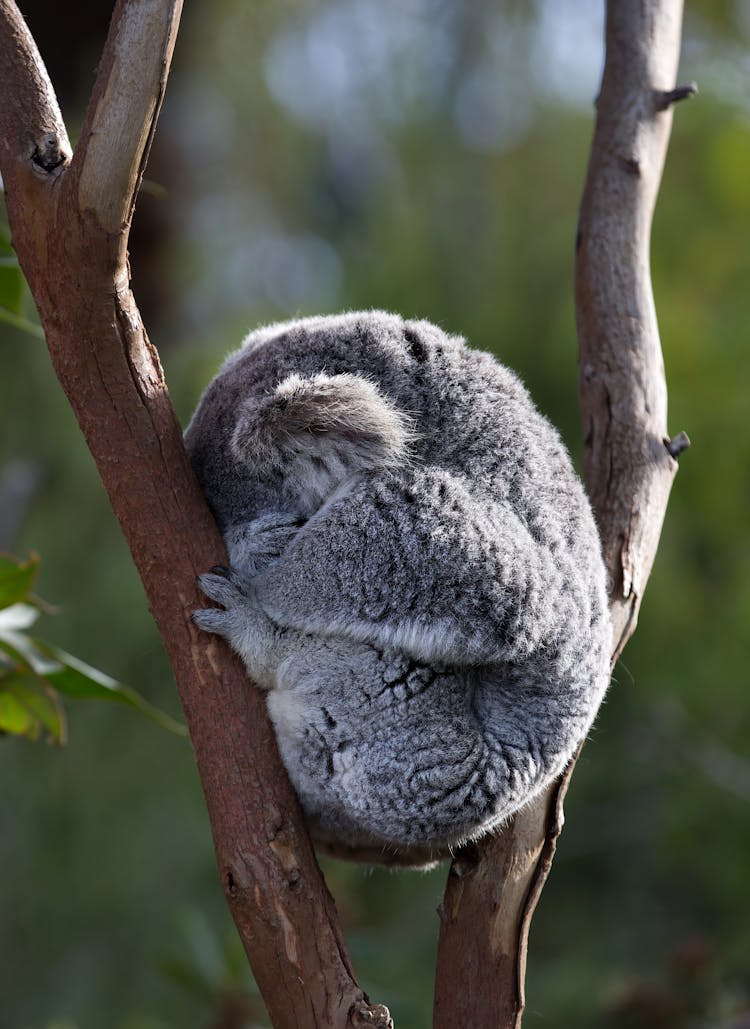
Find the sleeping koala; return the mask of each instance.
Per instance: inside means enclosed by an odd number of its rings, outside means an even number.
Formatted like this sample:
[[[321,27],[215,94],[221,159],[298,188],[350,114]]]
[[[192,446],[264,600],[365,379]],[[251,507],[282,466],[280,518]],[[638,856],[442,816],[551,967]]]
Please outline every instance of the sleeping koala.
[[[281,754],[317,840],[335,852],[390,863],[426,863],[499,825],[561,772],[591,725],[609,679],[610,630],[599,541],[589,505],[557,433],[536,410],[519,379],[495,360],[429,324],[376,311],[280,323],[251,333],[205,391],[184,437],[193,466],[226,541],[231,566],[200,577],[204,593],[221,606],[195,612],[199,627],[224,636],[245,662],[250,678],[266,691]]]

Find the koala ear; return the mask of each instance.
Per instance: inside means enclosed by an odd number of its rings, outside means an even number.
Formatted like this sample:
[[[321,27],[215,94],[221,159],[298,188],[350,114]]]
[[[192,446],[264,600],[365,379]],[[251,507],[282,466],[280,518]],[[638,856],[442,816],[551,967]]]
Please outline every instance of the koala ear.
[[[283,471],[290,460],[318,457],[332,451],[362,468],[398,464],[407,459],[409,444],[416,439],[409,417],[399,410],[368,380],[353,374],[301,376],[295,372],[280,382],[273,393],[256,406],[247,405],[241,411],[232,438],[232,449],[237,457],[259,469]]]

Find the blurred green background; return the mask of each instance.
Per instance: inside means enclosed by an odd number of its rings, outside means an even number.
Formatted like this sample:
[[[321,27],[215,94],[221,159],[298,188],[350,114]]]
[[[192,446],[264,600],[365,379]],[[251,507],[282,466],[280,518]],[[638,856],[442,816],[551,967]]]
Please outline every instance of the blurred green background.
[[[258,321],[350,307],[382,307],[433,320],[516,367],[577,456],[580,452],[572,278],[573,243],[602,59],[602,4],[593,0],[492,1],[428,0],[217,0],[188,6],[131,245],[134,287],[183,422],[223,357]],[[653,274],[669,386],[671,431],[688,430],[694,446],[683,456],[640,622],[573,779],[558,856],[531,931],[525,1027],[738,1027],[750,1018],[750,646],[750,437],[748,433],[750,287],[750,7],[742,0],[688,2],[680,80],[698,79],[701,94],[678,108],[654,227]],[[65,750],[0,739],[0,1028],[15,1029],[218,1029],[265,1024],[220,890],[199,783],[188,744],[119,707],[69,704],[70,742]],[[39,592],[63,611],[40,622],[39,633],[138,689],[156,704],[178,713],[172,678],[124,543],[40,339],[0,325],[0,459],[3,547],[44,556]],[[359,975],[374,999],[388,1004],[400,1029],[429,1025],[438,903],[446,873],[390,873],[325,863]],[[104,2],[74,8],[31,0],[23,7],[61,95],[69,130],[75,139],[111,8]]]

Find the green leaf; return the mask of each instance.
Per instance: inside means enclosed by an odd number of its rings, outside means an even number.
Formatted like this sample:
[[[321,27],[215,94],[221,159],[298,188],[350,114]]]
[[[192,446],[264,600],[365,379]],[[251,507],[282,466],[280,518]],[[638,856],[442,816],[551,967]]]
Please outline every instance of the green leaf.
[[[27,604],[21,603],[15,603],[10,606],[0,610],[0,637],[6,633],[11,632],[11,633],[26,629],[33,625],[39,616],[39,611],[35,608]]]
[[[54,692],[43,679],[28,671],[11,671],[0,676],[0,732],[23,736],[37,741],[45,730],[48,741],[60,744],[65,743],[66,725],[63,710]]]
[[[0,630],[0,653],[7,655],[14,670],[32,675],[63,695],[76,699],[113,701],[127,705],[143,714],[165,729],[177,735],[187,736],[186,726],[150,703],[134,689],[119,682],[53,645],[20,632]]]
[[[187,736],[186,726],[150,703],[134,689],[117,681],[57,647],[40,640],[28,638],[34,650],[58,663],[58,668],[44,672],[44,678],[59,692],[69,697],[80,699],[106,700],[125,704],[137,710],[167,730],[181,736]]]
[[[23,560],[0,554],[0,609],[9,607],[13,605],[27,600],[39,570],[40,558],[35,554],[31,554],[27,560]]]
[[[185,725],[151,704],[133,688],[125,685],[53,645],[28,635],[25,631],[37,620],[39,600],[30,593],[38,571],[39,558],[33,554],[26,561],[0,554],[0,689],[5,690],[3,701],[7,726],[0,722],[0,730],[37,739],[41,725],[55,740],[62,741],[65,734],[64,720],[55,691],[75,699],[114,701],[127,705],[145,715],[165,729],[181,736],[188,735]],[[23,695],[9,691],[10,675],[19,689],[25,684]]]
[[[38,676],[45,678],[51,673],[58,671],[60,663],[46,655],[38,646],[38,642],[26,634],[12,629],[3,629],[0,633],[0,651],[5,653],[11,660],[14,667],[27,670]]]
[[[39,735],[35,734],[36,724],[27,709],[21,704],[10,693],[0,690],[0,732],[7,734],[27,737],[33,739],[37,739]]]

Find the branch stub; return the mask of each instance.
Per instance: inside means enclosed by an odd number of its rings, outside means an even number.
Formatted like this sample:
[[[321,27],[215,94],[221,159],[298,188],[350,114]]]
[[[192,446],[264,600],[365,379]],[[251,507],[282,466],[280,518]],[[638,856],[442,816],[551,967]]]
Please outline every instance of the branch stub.
[[[696,81],[694,81],[678,86],[671,90],[667,91],[655,91],[655,105],[657,111],[662,111],[668,109],[673,103],[690,98],[698,93],[698,87]]]
[[[670,439],[665,437],[664,444],[668,452],[673,459],[677,460],[681,454],[691,446],[691,441],[688,435],[685,431],[681,431]]]

